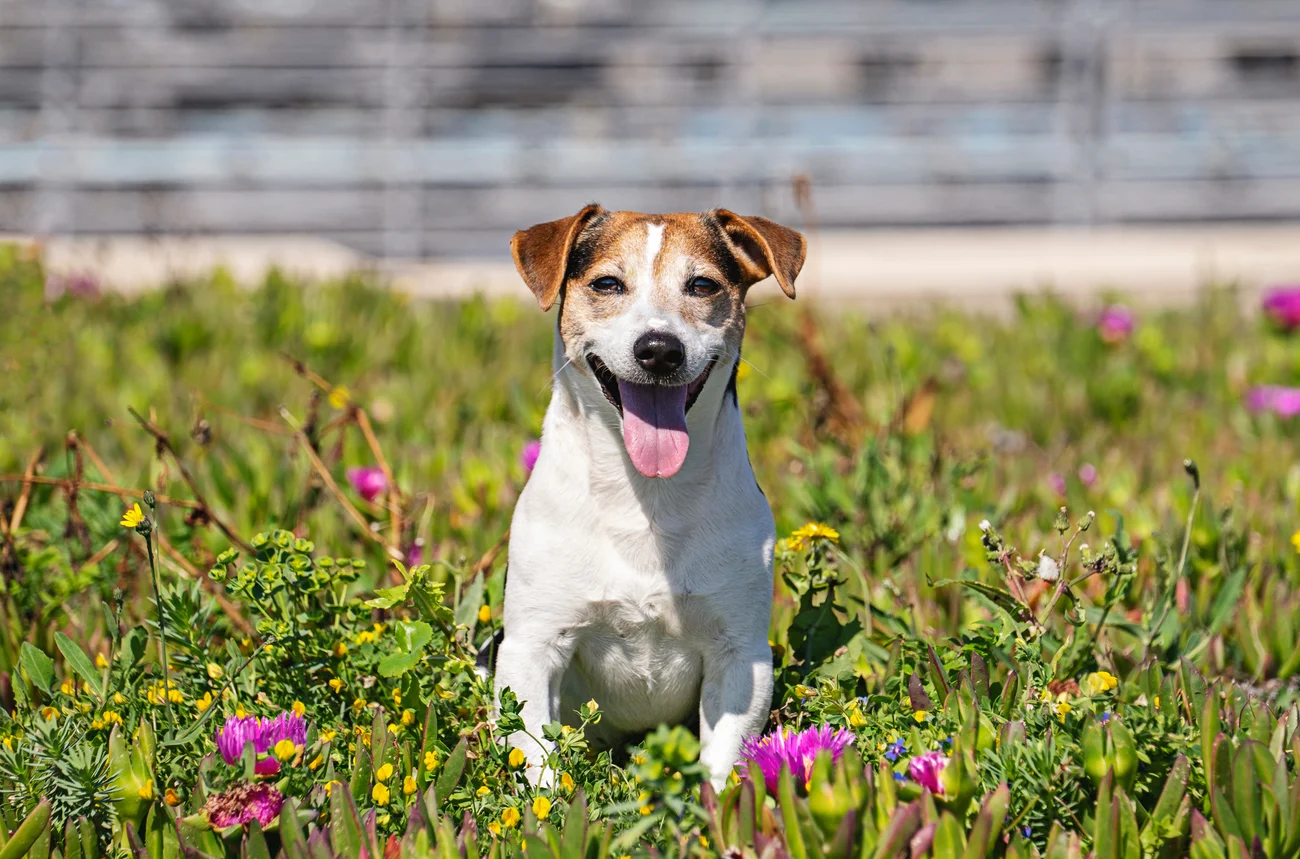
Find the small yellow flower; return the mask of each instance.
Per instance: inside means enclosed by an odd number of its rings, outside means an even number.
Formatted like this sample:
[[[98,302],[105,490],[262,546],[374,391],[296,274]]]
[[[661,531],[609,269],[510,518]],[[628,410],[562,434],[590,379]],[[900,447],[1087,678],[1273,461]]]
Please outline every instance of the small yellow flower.
[[[184,703],[184,698],[183,693],[177,689],[172,689],[168,691],[167,696],[168,700],[172,703]]]
[[[408,796],[413,794],[417,791],[418,787],[416,779],[411,775],[407,775],[403,781],[403,793]]]
[[[153,780],[149,779],[137,791],[139,797],[146,800],[152,800],[154,796]]]
[[[337,731],[329,729],[327,729],[320,732],[319,740],[323,744],[332,742],[337,735]]]
[[[335,785],[340,783],[335,780],[326,783],[324,787],[327,798],[331,796]]]
[[[516,769],[524,765],[526,758],[525,754],[518,748],[514,748],[509,752],[508,759],[508,763],[510,767]]]
[[[1056,704],[1055,710],[1061,722],[1064,723],[1066,715],[1072,711],[1071,705],[1066,701],[1061,701]]]
[[[588,711],[593,713],[599,710],[599,706],[597,702],[594,698],[588,701],[586,705],[588,709]]]
[[[338,678],[333,678],[328,681],[329,686],[336,694],[341,693],[344,684],[342,680]]]
[[[402,712],[401,719],[401,725],[409,727],[415,723],[415,712],[411,709],[406,709]]]
[[[437,767],[438,761],[438,755],[435,750],[431,750],[425,753],[423,760],[424,767],[426,771],[430,771]]]
[[[704,849],[708,849],[709,843],[707,837],[703,833],[699,833],[699,841],[701,845]]]
[[[476,791],[476,796],[483,797],[489,795],[491,792],[487,785],[481,785]]]
[[[352,707],[355,711],[359,712],[366,708],[366,703],[363,698],[357,697],[352,703]]]
[[[236,705],[235,712],[236,717],[241,718],[247,718],[247,712],[241,702]]]
[[[500,836],[502,830],[500,822],[492,821],[488,823],[487,829],[495,836]]]
[[[1154,707],[1159,710],[1160,707],[1160,697],[1155,695],[1154,700]]]
[[[119,692],[115,692],[112,698],[113,702],[118,705],[122,705],[127,703],[127,699]]]
[[[333,388],[328,396],[328,400],[331,406],[336,409],[342,409],[346,407],[350,400],[350,392],[346,386],[338,385]]]
[[[1118,678],[1106,671],[1090,673],[1085,679],[1085,688],[1090,696],[1096,696],[1116,688],[1119,683]]]
[[[206,663],[206,673],[209,679],[215,681],[221,679],[224,675],[224,671],[221,665],[213,662]]]
[[[61,684],[60,691],[64,694],[73,697],[77,694],[77,689],[75,681],[69,678],[64,680]]]
[[[338,657],[342,657],[346,655],[348,651],[347,645],[341,641],[334,646],[334,655]],[[332,680],[331,685],[335,682]]]
[[[481,606],[477,615],[479,623],[488,623],[491,619],[491,610],[489,606],[485,604],[486,605]]]
[[[851,727],[858,728],[866,726],[868,722],[864,715],[859,710],[855,709],[849,713],[849,723]]]
[[[394,769],[392,764],[386,763],[377,770],[375,774],[376,779],[381,782],[386,782],[392,777]]]
[[[52,721],[58,718],[59,711],[53,707],[47,706],[41,710],[41,714],[44,719]]]
[[[377,622],[372,626],[373,631],[376,636],[382,635],[386,628],[386,624]]]
[[[501,815],[500,822],[502,826],[507,829],[513,828],[518,825],[521,819],[521,815],[518,809],[512,806],[509,806],[502,810]]]
[[[323,765],[323,754],[318,754],[308,765],[309,770],[314,771]]]
[[[374,633],[369,631],[362,631],[356,635],[355,640],[358,645],[362,645],[373,642],[375,639]]]
[[[573,791],[575,787],[575,782],[568,772],[561,774],[560,781],[562,789],[567,793],[569,793]]]
[[[532,803],[532,810],[535,816],[540,820],[544,820],[549,816],[552,805],[550,799],[544,796],[537,796]]]
[[[121,527],[132,529],[137,527],[143,522],[145,518],[140,506],[138,503],[134,503],[131,508],[126,510],[120,522]]]
[[[110,710],[106,710],[102,715],[102,720],[105,725],[113,724],[115,723],[120,725],[123,723],[122,718],[118,712]]]
[[[818,696],[817,689],[800,684],[795,686],[793,691],[796,697],[801,699],[805,699]]]
[[[1300,552],[1300,530],[1297,530],[1291,537],[1291,541],[1293,546],[1299,554]]]
[[[291,761],[296,757],[298,749],[292,740],[286,738],[279,741],[273,746],[273,752],[276,759],[283,763],[287,763]]]
[[[403,729],[402,725],[394,723],[387,725],[387,729],[390,734],[395,735],[400,734]]]
[[[304,703],[296,699],[291,706],[291,711],[300,718],[304,717],[306,709]]]
[[[827,541],[837,545],[841,536],[836,530],[822,523],[811,522],[792,532],[788,542],[789,548],[795,551],[799,551],[817,541]]]
[[[376,804],[382,806],[388,803],[390,796],[390,792],[387,786],[382,783],[378,783],[374,785],[371,794],[372,798]]]
[[[913,714],[914,720],[918,723],[924,723],[928,717],[928,712],[923,710],[916,710]]]
[[[168,788],[165,793],[164,800],[168,806],[174,807],[178,806],[182,801],[174,789]]]
[[[203,696],[195,701],[195,706],[199,713],[203,713],[210,707],[213,702],[213,700],[211,692],[206,692]]]
[[[95,666],[100,669],[107,668],[109,665],[108,660],[102,652],[97,654],[95,660]]]

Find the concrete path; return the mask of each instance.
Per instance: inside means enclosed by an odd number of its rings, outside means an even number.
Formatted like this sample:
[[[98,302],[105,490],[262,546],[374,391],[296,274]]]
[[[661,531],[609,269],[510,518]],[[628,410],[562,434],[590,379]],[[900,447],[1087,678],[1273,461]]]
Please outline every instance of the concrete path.
[[[1271,284],[1300,283],[1300,223],[1273,225],[1214,225],[1095,229],[1037,228],[850,231],[810,235],[810,257],[799,283],[799,298],[883,310],[944,304],[995,311],[1016,294],[1049,289],[1085,303],[1117,291],[1138,304],[1158,305],[1185,302],[1208,284],[1239,284],[1248,297]],[[474,293],[529,298],[509,259],[381,262],[329,241],[297,236],[227,237],[209,238],[54,238],[43,243],[48,269],[55,275],[93,272],[103,287],[128,292],[157,287],[171,280],[198,276],[221,263],[242,283],[257,283],[273,265],[312,280],[330,279],[355,270],[368,270],[415,297],[452,298]],[[754,301],[784,300],[774,285],[765,282],[753,292]],[[0,240],[32,241],[29,237],[0,236]]]

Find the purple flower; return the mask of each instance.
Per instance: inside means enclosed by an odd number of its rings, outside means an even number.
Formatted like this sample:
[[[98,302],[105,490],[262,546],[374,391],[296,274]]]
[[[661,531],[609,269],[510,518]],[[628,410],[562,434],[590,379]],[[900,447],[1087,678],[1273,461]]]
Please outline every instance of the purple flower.
[[[1058,495],[1066,495],[1067,487],[1064,476],[1056,471],[1048,475],[1048,483],[1052,490]]]
[[[1246,407],[1253,412],[1270,412],[1281,418],[1289,418],[1300,415],[1300,388],[1270,385],[1252,388],[1246,397]]]
[[[424,542],[422,538],[416,538],[410,547],[405,551],[406,562],[409,567],[414,567],[422,564],[424,555]]]
[[[97,298],[101,292],[99,282],[94,275],[87,273],[72,273],[65,275],[48,274],[45,283],[45,296],[47,300],[53,300],[65,295],[73,297],[86,298]]]
[[[532,440],[525,445],[521,453],[520,460],[525,471],[530,474],[533,470],[539,457],[541,446],[540,440]]]
[[[778,728],[776,732],[759,738],[748,738],[742,747],[742,756],[748,760],[742,764],[748,776],[756,765],[771,793],[777,792],[780,772],[787,767],[796,781],[806,786],[810,779],[813,765],[818,753],[824,750],[830,752],[833,763],[839,759],[846,747],[853,743],[854,737],[851,731],[823,726],[796,732]]]
[[[1290,331],[1300,327],[1300,284],[1295,284],[1276,287],[1265,294],[1262,304],[1263,310],[1276,325],[1286,330]]]
[[[1106,710],[1099,718],[1103,724],[1109,722],[1112,717],[1112,713]]]
[[[211,824],[215,828],[243,825],[255,819],[263,827],[268,826],[280,814],[284,796],[270,784],[241,782],[225,792],[209,797],[203,808]]]
[[[897,761],[899,757],[907,753],[907,749],[904,743],[903,739],[899,738],[887,747],[885,753],[885,758],[891,762]]]
[[[353,489],[367,501],[373,501],[376,497],[387,489],[387,480],[381,468],[372,466],[371,467],[349,468],[346,472],[347,478]]]
[[[281,740],[288,739],[298,746],[305,745],[306,727],[304,720],[295,713],[284,712],[273,719],[263,719],[253,716],[240,718],[236,716],[229,717],[223,727],[218,730],[215,740],[225,762],[233,767],[240,762],[245,746],[251,743],[258,758],[254,773],[261,775],[271,775],[279,772],[280,764],[273,756],[262,757]]]
[[[944,795],[944,788],[940,779],[942,773],[949,763],[949,758],[940,751],[935,751],[913,757],[909,762],[909,773],[912,779],[939,797]]]
[[[1098,472],[1095,466],[1090,463],[1084,463],[1078,470],[1077,474],[1079,479],[1085,487],[1090,487],[1094,485],[1098,476]]]
[[[1103,309],[1098,317],[1097,326],[1098,333],[1103,341],[1114,344],[1124,341],[1132,334],[1135,324],[1135,317],[1130,309],[1122,305],[1110,305]]]

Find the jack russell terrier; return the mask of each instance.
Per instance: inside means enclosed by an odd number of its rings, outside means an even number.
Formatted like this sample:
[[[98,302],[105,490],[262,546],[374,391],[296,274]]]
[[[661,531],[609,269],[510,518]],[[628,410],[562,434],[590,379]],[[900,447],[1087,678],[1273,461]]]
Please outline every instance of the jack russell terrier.
[[[774,679],[769,639],[775,533],[771,510],[751,470],[736,392],[736,372],[745,325],[745,297],[749,286],[771,275],[790,299],[807,250],[801,234],[765,219],[718,210],[701,214],[654,215],[607,211],[593,203],[573,216],[520,231],[511,239],[515,264],[544,311],[559,304],[554,353],[554,390],[544,421],[540,456],[513,512],[502,636],[495,643],[495,690],[511,689],[521,702],[525,729],[508,740],[526,753],[534,783],[550,782],[541,727],[556,720],[576,723],[576,709],[593,698],[603,716],[587,733],[592,743],[609,747],[665,723],[698,722],[702,762],[719,789],[737,761],[743,740],[761,731],[768,717]]]

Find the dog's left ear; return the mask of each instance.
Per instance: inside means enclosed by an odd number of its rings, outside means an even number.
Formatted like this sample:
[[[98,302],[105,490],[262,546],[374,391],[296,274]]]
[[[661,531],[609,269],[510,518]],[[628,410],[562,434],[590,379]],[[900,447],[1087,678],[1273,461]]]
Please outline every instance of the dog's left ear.
[[[548,311],[557,299],[564,284],[569,257],[578,236],[591,219],[605,212],[600,205],[592,203],[573,216],[541,224],[516,232],[511,241],[511,248],[517,269],[536,297],[543,311]]]
[[[772,274],[783,291],[791,299],[795,298],[795,281],[803,265],[806,255],[806,241],[800,233],[762,217],[743,217],[723,208],[713,213],[738,252],[737,257],[754,283]]]

